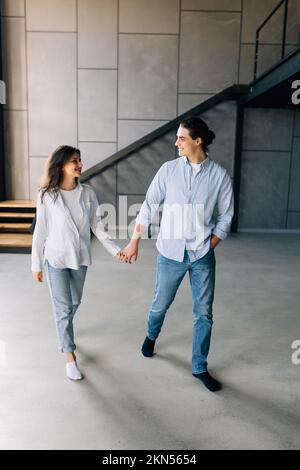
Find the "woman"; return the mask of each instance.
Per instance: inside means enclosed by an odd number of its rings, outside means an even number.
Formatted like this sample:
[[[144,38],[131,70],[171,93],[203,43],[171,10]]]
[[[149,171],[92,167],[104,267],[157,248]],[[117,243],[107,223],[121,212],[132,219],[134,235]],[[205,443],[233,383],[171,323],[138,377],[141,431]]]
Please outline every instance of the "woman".
[[[73,319],[81,300],[87,268],[91,263],[90,236],[90,228],[109,253],[121,260],[122,254],[120,249],[103,229],[100,218],[100,210],[95,192],[90,186],[78,183],[82,167],[80,150],[70,146],[60,146],[53,152],[47,163],[44,178],[39,190],[37,205],[36,225],[34,230],[32,248],[32,267],[33,277],[36,282],[43,282],[43,266],[45,267],[53,308],[61,350],[67,357],[66,371],[67,377],[73,380],[82,380],[82,375],[76,362],[73,326]]]

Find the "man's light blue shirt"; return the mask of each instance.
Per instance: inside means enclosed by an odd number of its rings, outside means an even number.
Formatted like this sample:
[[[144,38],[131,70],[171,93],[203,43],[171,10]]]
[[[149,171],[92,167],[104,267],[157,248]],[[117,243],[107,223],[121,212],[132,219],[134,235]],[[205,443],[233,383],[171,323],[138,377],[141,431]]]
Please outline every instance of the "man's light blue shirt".
[[[213,233],[223,241],[229,233],[233,214],[233,193],[230,175],[225,169],[208,157],[199,166],[199,171],[193,176],[192,168],[187,157],[180,157],[163,164],[155,176],[149,187],[136,222],[146,227],[152,222],[154,215],[160,204],[164,203],[161,223],[156,245],[159,253],[168,258],[181,262],[184,258],[184,253],[187,249],[189,257],[192,262],[203,257],[210,250],[210,238]],[[189,235],[194,233],[194,238]]]

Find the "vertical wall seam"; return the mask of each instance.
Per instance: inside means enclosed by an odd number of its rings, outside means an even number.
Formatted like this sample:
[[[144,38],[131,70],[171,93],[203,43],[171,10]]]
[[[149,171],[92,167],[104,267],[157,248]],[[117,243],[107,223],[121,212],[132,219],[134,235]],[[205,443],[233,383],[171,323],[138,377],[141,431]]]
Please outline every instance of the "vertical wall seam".
[[[181,9],[182,5],[182,0],[179,0],[179,16],[178,35],[178,55],[177,74],[177,90],[176,109],[176,116],[180,115],[179,114],[179,97],[180,77],[180,62],[181,58],[180,54],[181,40],[181,31],[182,13]],[[176,158],[177,157],[176,148],[174,145],[174,158]]]
[[[292,163],[293,157],[293,152],[295,137],[295,130],[296,116],[296,112],[294,109],[293,114],[292,134],[291,143],[290,154],[290,158],[288,174],[287,198],[286,217],[285,223],[285,227],[287,230],[289,209],[290,196],[291,186],[290,188],[291,182]]]
[[[27,24],[27,4],[26,0],[24,0],[24,16],[25,38],[25,72],[26,78],[25,76],[26,86],[26,97],[27,109],[26,113],[27,129],[27,152],[28,152],[27,156],[28,172],[27,178],[28,190],[28,195],[31,200],[31,179],[30,156],[30,137],[29,114],[29,74],[28,69],[29,71],[28,62],[28,47]]]
[[[239,47],[238,63],[238,67],[237,80],[239,84],[240,82],[240,72],[241,56],[242,38],[242,34],[243,16],[243,0],[241,0],[241,4],[240,21],[240,30]]]
[[[119,149],[119,137],[118,129],[119,107],[119,42],[120,38],[119,34],[119,22],[120,8],[120,4],[119,0],[117,0],[117,23],[116,27],[117,31],[116,40],[117,53],[117,57],[116,86],[116,151],[120,150]],[[118,226],[119,217],[118,196],[118,162],[115,166],[116,189],[116,198],[115,202],[116,206],[116,226]],[[119,227],[118,230],[117,228],[119,236]]]
[[[181,12],[182,0],[179,0],[179,10],[178,29],[178,54],[177,61],[178,59],[177,68],[177,90],[176,109],[176,116],[180,115],[179,114],[179,90],[180,70],[180,54],[181,34]]]
[[[78,43],[78,36],[79,30],[78,23],[79,25],[78,16],[78,0],[76,0],[76,53],[76,102],[76,123],[77,143],[77,149],[79,146],[79,62]]]

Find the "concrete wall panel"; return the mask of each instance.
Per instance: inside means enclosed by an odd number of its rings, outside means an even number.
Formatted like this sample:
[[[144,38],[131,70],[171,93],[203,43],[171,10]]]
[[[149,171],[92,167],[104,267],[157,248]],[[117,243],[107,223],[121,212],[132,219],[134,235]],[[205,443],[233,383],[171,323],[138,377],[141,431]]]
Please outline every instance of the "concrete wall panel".
[[[293,117],[293,110],[277,109],[275,111],[272,109],[254,109],[248,108],[245,112],[243,148],[247,150],[265,150],[290,151],[292,143]]]
[[[25,16],[25,0],[2,0],[1,3],[1,15],[4,16]]]
[[[107,158],[116,152],[116,143],[109,143],[87,142],[79,142],[79,148],[81,151],[82,160],[83,164],[83,171],[84,171],[99,163]]]
[[[292,161],[291,168],[290,193],[289,198],[289,210],[300,210],[300,137],[295,137],[293,143]]]
[[[79,81],[79,141],[91,141],[116,142],[116,118],[117,106],[116,99],[117,77],[116,71],[110,70],[80,70],[78,75]]]
[[[179,31],[179,0],[151,0],[151,3],[147,0],[120,0],[120,5],[119,28],[120,32],[135,33],[166,33],[177,34]]]
[[[166,123],[168,121],[155,121],[133,120],[118,120],[118,149],[122,149],[132,143]]]
[[[217,10],[225,10],[225,11],[229,10],[241,11],[241,0],[209,0],[211,1],[203,0],[182,0],[182,10],[208,10],[212,11]]]
[[[26,71],[25,29],[25,22],[24,18],[2,18],[1,23],[2,29],[3,71],[3,75],[6,86],[6,108],[16,110],[23,110],[27,109],[27,94]]]
[[[28,156],[27,125],[27,111],[4,111],[5,163],[5,170],[6,184],[7,198],[12,199],[25,199],[29,198],[29,179]]]
[[[180,92],[194,92],[198,93],[205,92],[214,93],[237,82],[239,49],[240,17],[240,13],[202,12],[182,12],[182,18],[180,52],[180,75],[179,88]]]
[[[128,118],[135,119],[155,119],[168,120],[176,117],[177,85],[177,74],[178,40],[176,36],[145,35],[121,35],[120,40],[119,63],[119,118],[124,119]],[[154,55],[152,51],[156,51]]]
[[[64,144],[77,145],[77,99],[76,76],[76,38],[74,34],[52,33],[28,33],[28,88],[29,110],[29,140],[30,156],[48,156],[51,151],[59,145]]]
[[[246,228],[277,229],[286,229],[286,215],[288,192],[288,186],[290,155],[289,152],[260,152],[244,151],[242,155],[241,191],[240,196],[240,219],[239,228]]]
[[[79,0],[78,5],[78,65],[82,68],[117,68],[117,0]]]
[[[27,29],[30,31],[76,31],[76,0],[26,0],[26,9]]]

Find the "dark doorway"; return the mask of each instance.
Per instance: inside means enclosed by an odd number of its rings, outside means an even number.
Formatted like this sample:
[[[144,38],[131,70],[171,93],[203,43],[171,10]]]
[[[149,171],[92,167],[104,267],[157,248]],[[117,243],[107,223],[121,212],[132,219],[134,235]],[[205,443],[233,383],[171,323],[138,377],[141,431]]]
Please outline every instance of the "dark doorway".
[[[4,143],[4,134],[3,111],[3,104],[0,103],[0,200],[4,200],[6,196],[5,185],[5,164]],[[3,81],[2,55],[3,51],[2,52],[2,48],[1,13],[1,9],[0,11],[0,80]],[[0,7],[1,8],[1,4]]]

